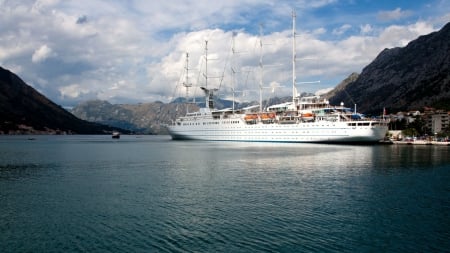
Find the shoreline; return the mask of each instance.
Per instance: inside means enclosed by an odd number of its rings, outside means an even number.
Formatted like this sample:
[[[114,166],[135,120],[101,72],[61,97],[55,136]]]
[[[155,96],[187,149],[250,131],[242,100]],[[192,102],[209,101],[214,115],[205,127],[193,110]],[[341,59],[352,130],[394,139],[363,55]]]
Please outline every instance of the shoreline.
[[[404,145],[431,145],[446,146],[450,146],[450,142],[449,141],[445,142],[437,141],[417,140],[413,141],[392,141],[393,144]]]

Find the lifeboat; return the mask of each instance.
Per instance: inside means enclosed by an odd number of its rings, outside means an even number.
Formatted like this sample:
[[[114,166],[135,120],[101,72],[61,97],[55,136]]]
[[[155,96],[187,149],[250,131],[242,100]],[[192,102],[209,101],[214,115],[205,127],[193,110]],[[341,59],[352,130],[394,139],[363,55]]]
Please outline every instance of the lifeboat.
[[[275,113],[264,113],[260,114],[261,121],[266,122],[264,123],[270,122],[274,119],[275,119],[276,116]]]
[[[301,114],[301,118],[305,120],[313,120],[315,115],[312,113],[306,112],[308,113],[303,113]]]
[[[262,113],[260,116],[262,120],[266,120],[275,118],[275,114],[273,113]]]
[[[250,121],[258,119],[258,115],[256,114],[247,114],[244,116],[244,120],[246,121]]]

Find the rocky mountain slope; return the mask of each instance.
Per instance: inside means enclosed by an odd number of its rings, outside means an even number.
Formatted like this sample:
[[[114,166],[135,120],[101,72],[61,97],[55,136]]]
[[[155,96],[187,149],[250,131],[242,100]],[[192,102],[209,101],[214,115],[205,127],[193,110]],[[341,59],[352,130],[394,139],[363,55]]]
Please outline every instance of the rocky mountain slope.
[[[101,134],[113,131],[111,127],[97,124],[85,121],[78,118],[58,105],[54,103],[28,85],[16,75],[8,70],[0,67],[0,134],[61,134],[65,133],[80,134]]]
[[[400,48],[386,49],[381,52],[372,63],[365,67],[359,76],[351,75],[348,82],[343,82],[327,95],[332,104],[338,104],[342,101],[351,108],[356,103],[359,111],[376,114],[382,111],[384,107],[393,112],[401,110],[414,110],[421,109],[425,106],[438,107],[450,107],[450,22],[439,31],[425,35],[409,43],[406,47]]]
[[[165,104],[161,102],[157,102],[136,104],[112,104],[106,101],[96,100],[92,100],[81,103],[72,109],[72,113],[78,117],[85,120],[104,124],[129,130],[135,133],[150,134],[156,134],[165,133],[164,125],[170,122],[174,119],[185,114],[188,106],[188,110],[198,110],[198,106],[193,104],[179,103],[173,103]]]

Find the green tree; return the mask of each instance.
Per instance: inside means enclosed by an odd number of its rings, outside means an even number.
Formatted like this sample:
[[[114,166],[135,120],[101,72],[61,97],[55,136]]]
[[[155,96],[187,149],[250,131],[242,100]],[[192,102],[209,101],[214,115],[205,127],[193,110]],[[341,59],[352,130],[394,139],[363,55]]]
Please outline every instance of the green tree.
[[[422,136],[426,134],[430,134],[429,131],[430,131],[426,126],[426,122],[423,118],[419,116],[414,116],[415,120],[407,125],[407,129],[415,129],[416,132],[418,136]]]
[[[409,128],[402,130],[403,137],[404,136],[416,136],[418,135],[418,131],[414,128]]]
[[[399,120],[394,120],[389,122],[389,129],[392,130],[402,130],[406,129],[407,123],[406,119],[404,118],[403,118]]]
[[[437,136],[441,138],[450,137],[450,126],[449,126],[446,128],[441,130],[441,132],[439,132]]]

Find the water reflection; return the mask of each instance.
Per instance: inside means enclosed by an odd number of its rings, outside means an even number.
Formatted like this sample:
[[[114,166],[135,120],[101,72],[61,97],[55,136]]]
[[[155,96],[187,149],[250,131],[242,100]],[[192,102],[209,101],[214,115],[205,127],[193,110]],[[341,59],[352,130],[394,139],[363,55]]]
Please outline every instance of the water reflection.
[[[173,142],[167,137],[145,137],[134,141],[132,136],[126,136],[115,142],[100,136],[82,137],[37,139],[33,141],[0,139],[0,203],[7,203],[0,206],[0,241],[8,242],[7,251],[78,251],[276,251],[301,252],[305,251],[366,252],[387,251],[443,251],[448,248],[448,208],[449,154],[448,147],[365,146],[306,144],[206,142]]]

